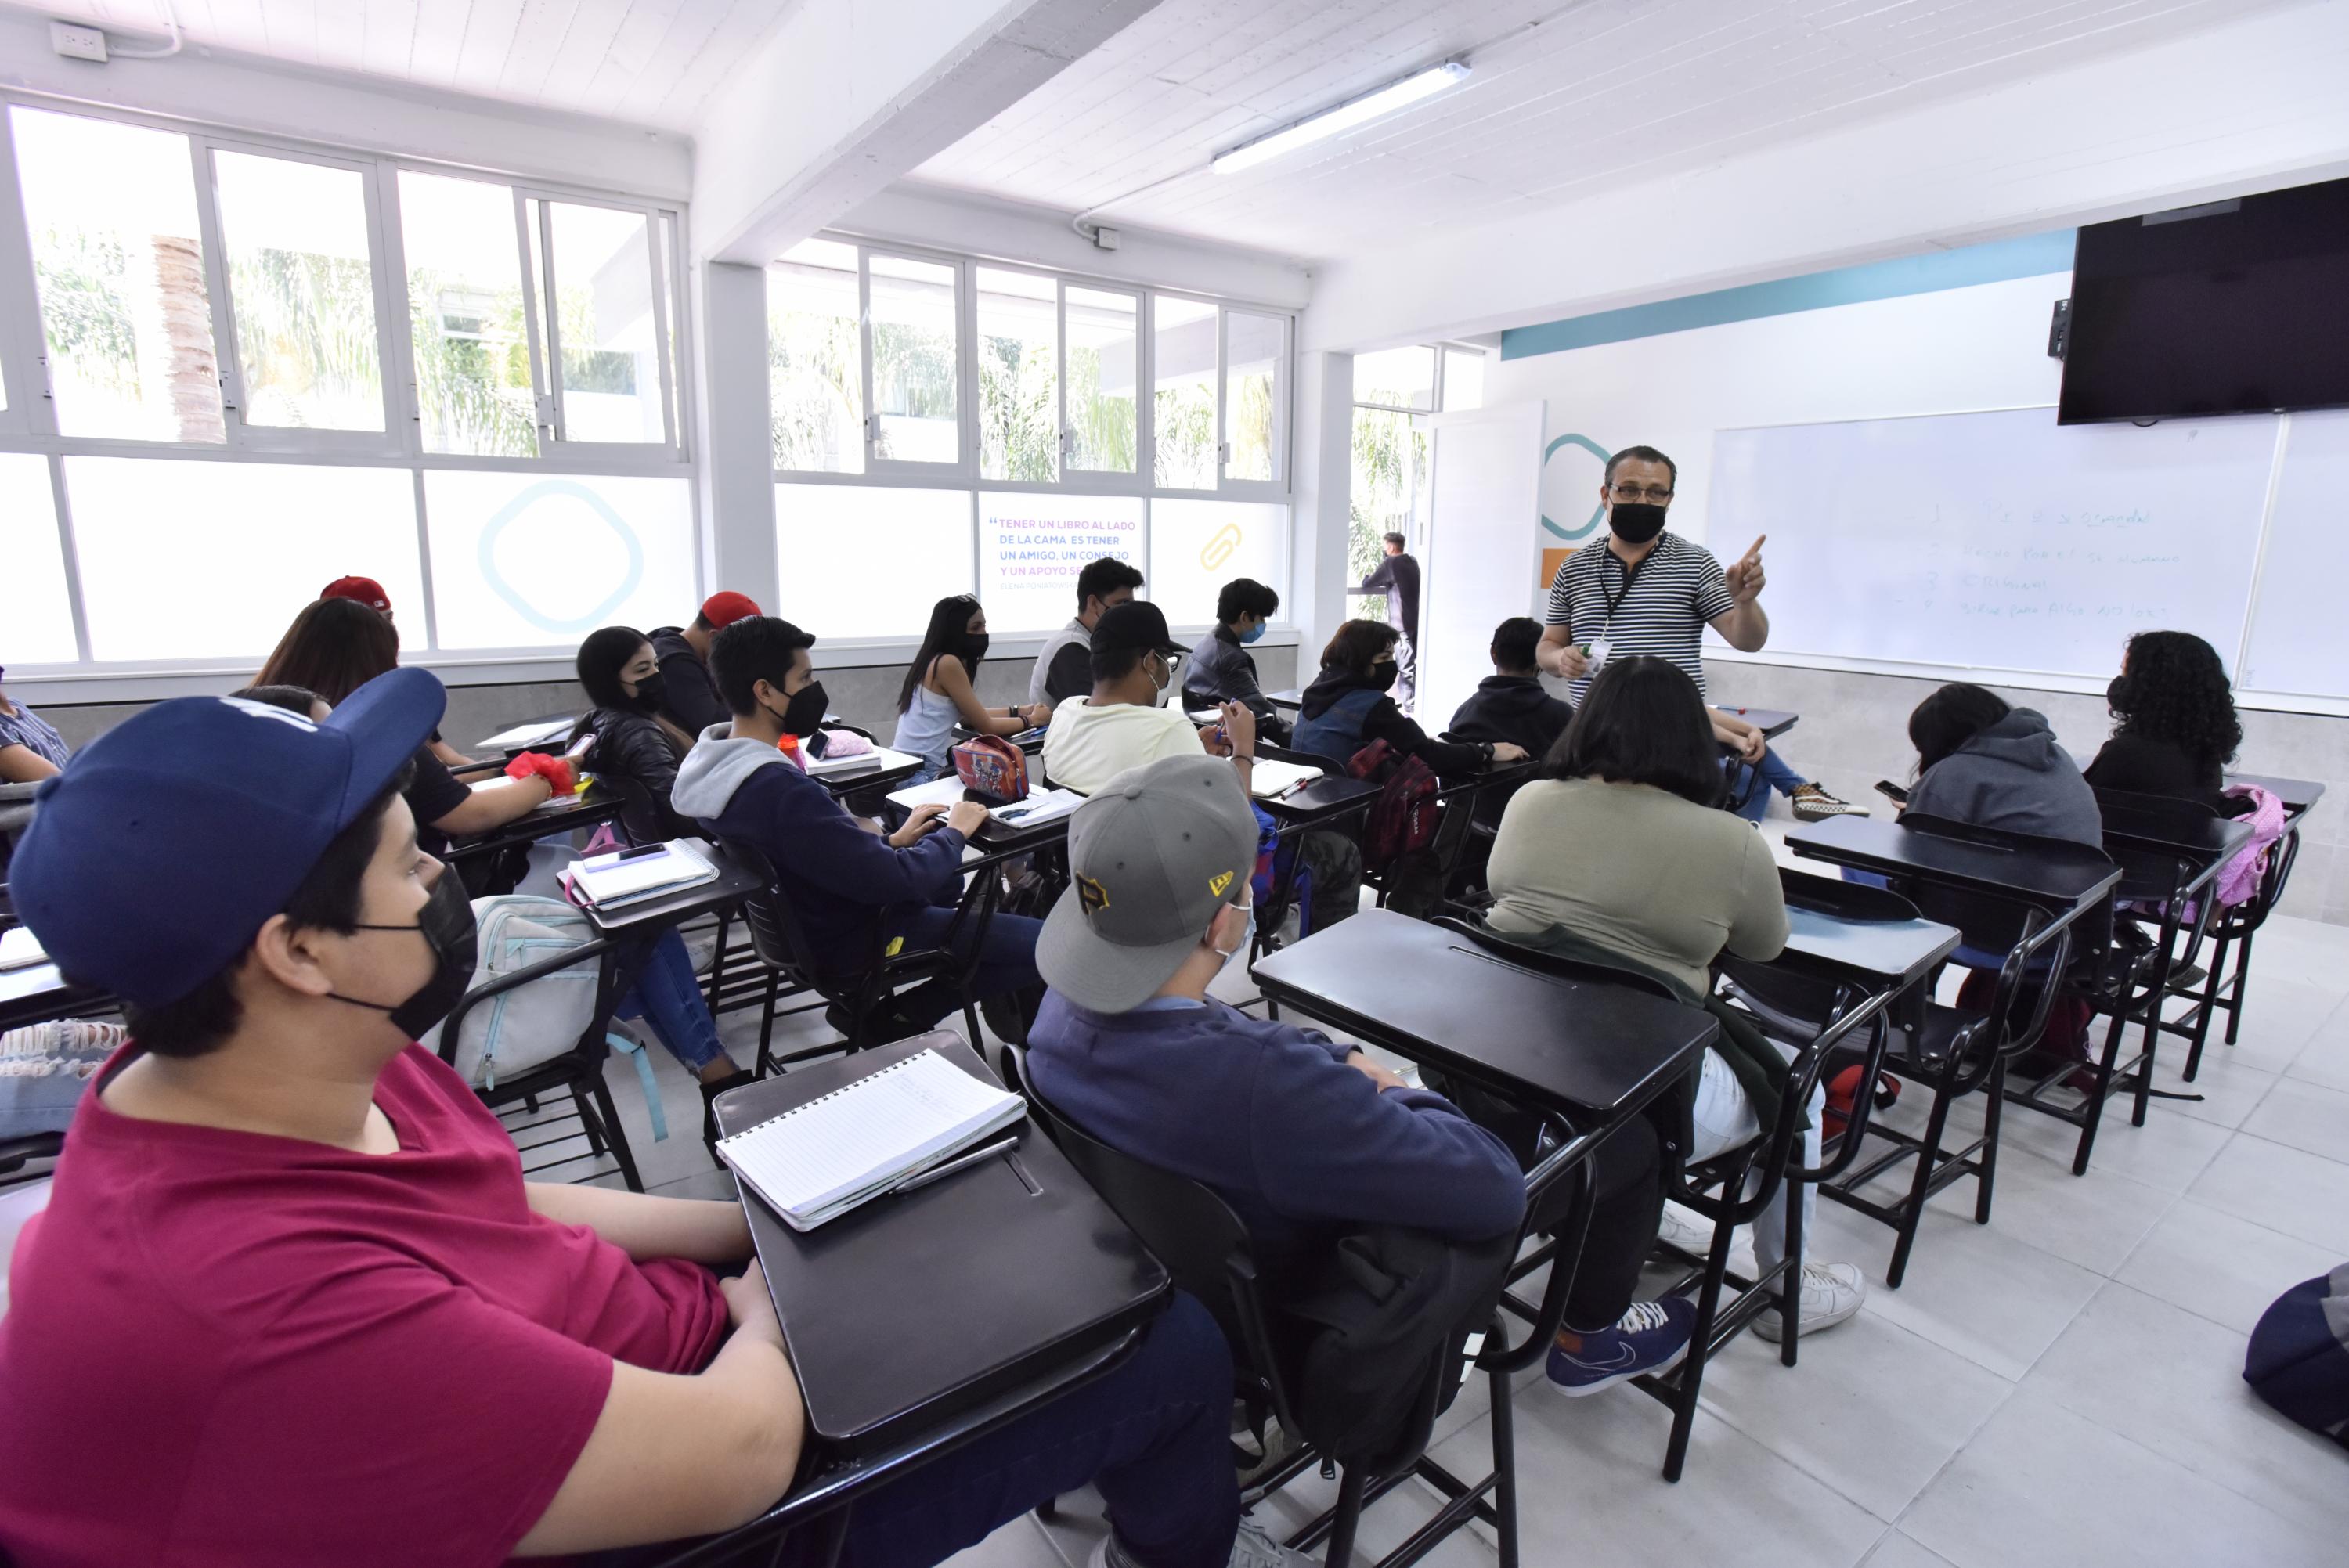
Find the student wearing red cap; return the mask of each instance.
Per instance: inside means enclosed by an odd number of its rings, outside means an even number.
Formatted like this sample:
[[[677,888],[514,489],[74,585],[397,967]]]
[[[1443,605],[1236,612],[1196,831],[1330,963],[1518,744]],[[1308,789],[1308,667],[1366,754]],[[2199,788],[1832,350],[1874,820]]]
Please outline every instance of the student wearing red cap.
[[[654,627],[649,636],[663,676],[664,694],[659,712],[689,737],[698,738],[711,726],[730,722],[730,715],[710,675],[707,659],[715,633],[742,619],[764,613],[747,594],[723,590],[706,598],[691,625]]]

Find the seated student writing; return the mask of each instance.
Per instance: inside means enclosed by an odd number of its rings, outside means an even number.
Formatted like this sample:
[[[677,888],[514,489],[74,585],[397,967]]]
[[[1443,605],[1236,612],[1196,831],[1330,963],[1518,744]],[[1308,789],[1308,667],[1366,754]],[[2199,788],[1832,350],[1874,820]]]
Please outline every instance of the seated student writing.
[[[0,690],[0,783],[33,783],[61,771],[70,758],[71,751],[55,728],[26,706],[13,701]]]
[[[1250,944],[1249,869],[1255,860],[1255,820],[1233,771],[1206,758],[1173,758],[1119,775],[1073,815],[1068,845],[1073,882],[1049,916],[1038,957],[1050,988],[1030,1036],[1027,1066],[1042,1098],[1087,1133],[1133,1157],[1214,1187],[1245,1221],[1259,1256],[1278,1268],[1330,1243],[1350,1227],[1387,1222],[1471,1241],[1513,1233],[1524,1219],[1523,1172],[1506,1145],[1438,1093],[1410,1086],[1353,1048],[1288,1022],[1255,1018],[1206,995],[1221,969]],[[1630,1306],[1641,1261],[1654,1237],[1661,1199],[1653,1134],[1641,1121],[1602,1146],[1599,1200],[1567,1321],[1595,1326],[1551,1357],[1550,1377],[1567,1392],[1583,1393],[1678,1361],[1694,1314],[1686,1301]]]
[[[935,603],[922,644],[905,676],[897,704],[900,717],[892,744],[895,749],[921,758],[924,765],[912,782],[927,782],[951,771],[950,754],[957,723],[982,735],[1012,736],[1044,724],[1050,715],[1048,704],[994,710],[979,701],[975,686],[989,644],[985,612],[975,595],[963,594],[946,597]]]
[[[0,1338],[0,1553],[20,1568],[214,1563],[245,1568],[473,1568],[699,1536],[753,1520],[792,1485],[805,1439],[802,1398],[740,1205],[527,1181],[507,1131],[445,1064],[412,1041],[446,1014],[471,976],[475,932],[457,882],[419,848],[399,778],[442,711],[443,691],[429,673],[403,669],[360,688],[321,726],[257,702],[190,697],[156,704],[94,743],[47,798],[14,863],[16,906],[66,971],[125,998],[131,1037],[81,1096],[47,1207],[18,1241]],[[1180,1297],[1118,1369],[857,1503],[843,1561],[907,1566],[937,1563],[1023,1511],[1091,1480],[1105,1497],[1122,1550],[1154,1568],[1272,1562],[1234,1550],[1238,1500],[1228,1450],[1229,1355],[1198,1304]]]
[[[1164,705],[1179,646],[1173,642],[1161,609],[1139,600],[1106,611],[1092,632],[1091,656],[1094,676],[1090,694],[1062,702],[1054,711],[1040,758],[1046,782],[1091,795],[1121,773],[1167,758],[1209,754],[1228,758],[1246,789],[1252,785],[1257,734],[1255,714],[1238,699],[1221,704],[1223,717],[1215,730],[1201,730],[1183,713]],[[1343,835],[1318,830],[1303,834],[1297,850],[1309,880],[1309,931],[1322,929],[1357,912],[1362,863],[1358,848]]]
[[[673,805],[714,837],[742,841],[766,856],[827,975],[847,981],[866,974],[889,944],[935,949],[954,925],[954,896],[961,885],[961,851],[987,817],[975,803],[917,807],[906,823],[885,840],[847,811],[826,789],[777,749],[783,734],[806,738],[820,727],[828,698],[812,674],[812,635],[779,618],[749,617],[724,629],[712,645],[712,667],[734,716],[731,726],[705,732],[678,768]],[[977,921],[961,923],[957,942],[980,941],[972,990],[976,998],[1012,995],[1037,985],[1034,953],[1040,921],[997,912],[978,934]],[[927,1028],[959,1007],[959,995],[949,982],[936,979],[891,999],[885,1025],[893,1036]]]
[[[1206,711],[1236,700],[1255,715],[1257,734],[1274,744],[1286,744],[1290,727],[1260,688],[1255,660],[1246,648],[1260,639],[1280,603],[1278,592],[1267,585],[1244,577],[1223,585],[1217,600],[1216,627],[1194,647],[1185,676],[1182,700],[1185,711]]]
[[[329,598],[308,603],[296,616],[254,679],[255,686],[290,686],[305,688],[337,708],[354,690],[398,666],[398,639],[389,620],[355,599]],[[428,852],[440,852],[450,839],[477,835],[520,819],[548,799],[558,787],[567,791],[574,783],[568,765],[558,758],[540,756],[519,764],[529,771],[471,789],[455,779],[433,751],[420,746],[406,796]]]
[[[1711,725],[1693,683],[1671,662],[1650,655],[1619,655],[1608,661],[1587,689],[1571,727],[1546,759],[1542,778],[1528,783],[1509,801],[1491,853],[1488,883],[1495,900],[1487,923],[1495,933],[1521,940],[1562,938],[1660,978],[1693,1005],[1713,990],[1710,967],[1723,951],[1764,962],[1780,954],[1790,932],[1780,880],[1768,843],[1737,817],[1718,809],[1723,785]],[[1705,1160],[1754,1140],[1775,1107],[1721,1044],[1705,1052],[1694,1096],[1692,1161]],[[1834,1326],[1857,1312],[1866,1293],[1859,1271],[1850,1264],[1805,1264],[1800,1283],[1803,1335]],[[1785,1257],[1786,1210],[1783,1202],[1754,1224],[1756,1261],[1767,1270]],[[1814,1088],[1803,1163],[1817,1166],[1825,1097]],[[1781,1326],[1775,1307],[1755,1321],[1757,1334],[1779,1338]],[[1803,1187],[1805,1233],[1811,1234],[1816,1190]]]
[[[2251,799],[2225,794],[2224,770],[2241,743],[2242,732],[2226,672],[2216,651],[2201,638],[2183,632],[2156,631],[2135,634],[2127,646],[2122,672],[2108,685],[2106,697],[2116,727],[2083,774],[2091,787],[2196,800],[2228,817],[2246,815],[2254,808]]]
[[[1324,758],[1342,769],[1356,752],[1373,740],[1384,738],[1396,752],[1419,758],[1438,773],[1467,770],[1492,763],[1522,761],[1528,756],[1524,747],[1510,741],[1447,742],[1430,738],[1388,696],[1397,681],[1396,647],[1401,636],[1393,626],[1358,618],[1342,624],[1324,649],[1319,674],[1305,690],[1292,748]]]

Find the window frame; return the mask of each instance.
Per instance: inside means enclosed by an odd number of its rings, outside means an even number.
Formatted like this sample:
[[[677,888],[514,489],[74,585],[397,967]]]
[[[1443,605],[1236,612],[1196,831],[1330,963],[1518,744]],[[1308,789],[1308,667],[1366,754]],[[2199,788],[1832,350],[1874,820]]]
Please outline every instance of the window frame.
[[[1154,428],[1150,409],[1154,393],[1154,356],[1144,341],[1150,333],[1151,302],[1149,291],[1138,285],[1102,283],[1061,273],[1057,292],[1060,429],[1059,480],[1053,488],[1082,494],[1147,494],[1154,464]],[[1133,302],[1134,325],[1134,465],[1132,470],[1077,468],[1072,464],[1076,429],[1071,415],[1069,296],[1071,287],[1093,294],[1123,297]],[[1082,476],[1082,483],[1072,482],[1072,476]]]
[[[863,402],[864,475],[895,482],[917,476],[977,478],[978,429],[975,406],[976,379],[975,284],[968,259],[926,252],[916,247],[857,244],[860,395]],[[886,259],[947,267],[953,277],[956,355],[954,380],[957,401],[957,457],[952,462],[897,458],[882,459],[878,454],[881,413],[875,407],[874,321],[872,305],[873,258],[877,255]]]
[[[398,469],[409,475],[424,605],[402,620],[406,663],[444,671],[496,669],[504,679],[567,678],[574,645],[563,641],[504,648],[441,648],[423,475],[440,469],[592,478],[656,477],[685,481],[697,548],[692,568],[697,593],[707,590],[708,524],[694,438],[693,302],[684,282],[692,212],[684,199],[592,188],[484,167],[296,138],[14,88],[0,91],[0,451],[31,453],[47,459],[78,656],[71,664],[11,664],[11,673],[54,701],[140,700],[217,690],[219,678],[250,676],[250,660],[214,655],[175,659],[100,660],[91,657],[90,619],[65,468],[67,458],[98,457]],[[529,199],[636,212],[645,220],[666,442],[541,442],[536,457],[426,451],[413,347],[398,176],[403,170],[509,189],[514,199],[535,401],[560,386],[559,370],[548,371],[523,215]],[[217,443],[62,434],[48,377],[47,341],[14,136],[13,112],[18,107],[176,134],[187,138],[217,365],[221,367],[226,440]],[[360,172],[366,209],[386,427],[380,432],[251,427],[242,418],[243,375],[212,156],[221,150]],[[240,405],[225,407],[233,385]]]

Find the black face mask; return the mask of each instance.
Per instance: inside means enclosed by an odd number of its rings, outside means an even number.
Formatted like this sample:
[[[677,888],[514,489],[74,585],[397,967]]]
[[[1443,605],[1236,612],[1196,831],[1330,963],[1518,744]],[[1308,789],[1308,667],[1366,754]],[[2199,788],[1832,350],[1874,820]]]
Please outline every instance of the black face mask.
[[[778,721],[788,734],[802,738],[817,733],[828,710],[828,697],[821,683],[811,682],[790,698]]]
[[[393,1006],[331,993],[332,998],[387,1014],[391,1024],[413,1041],[447,1017],[471,985],[478,954],[477,933],[473,913],[460,881],[451,869],[444,868],[414,926],[358,923],[357,930],[378,932],[419,932],[437,962],[434,975],[406,1000]]]
[[[2133,686],[2129,676],[2125,673],[2113,677],[2106,693],[2108,709],[2115,714],[2126,714],[2133,698]]]
[[[1372,688],[1383,691],[1392,689],[1395,684],[1399,675],[1399,666],[1392,662],[1373,665],[1369,677],[1369,684]]]
[[[666,695],[665,674],[657,671],[636,681],[636,692],[632,698],[623,694],[623,701],[636,712],[647,714],[655,713],[663,706]]]
[[[962,640],[961,656],[968,662],[975,665],[985,658],[990,644],[988,634],[967,634]]]
[[[1616,537],[1631,545],[1643,544],[1656,538],[1664,527],[1667,507],[1653,503],[1619,502],[1612,504],[1609,513],[1609,526]]]

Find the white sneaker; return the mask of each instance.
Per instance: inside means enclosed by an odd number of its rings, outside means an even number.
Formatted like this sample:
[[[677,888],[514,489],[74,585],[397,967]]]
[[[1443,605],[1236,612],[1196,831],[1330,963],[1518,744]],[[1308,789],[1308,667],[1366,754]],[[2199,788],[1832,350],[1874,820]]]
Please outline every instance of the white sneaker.
[[[1867,1293],[1863,1276],[1856,1265],[1842,1263],[1829,1264],[1806,1263],[1803,1267],[1800,1286],[1800,1334],[1805,1338],[1846,1321],[1860,1309]],[[1783,1337],[1780,1314],[1775,1305],[1754,1318],[1752,1327],[1758,1336],[1775,1343]]]
[[[1701,1259],[1708,1256],[1713,1236],[1713,1223],[1681,1205],[1668,1202],[1663,1210],[1657,1240],[1659,1243],[1673,1247]]]
[[[1317,1559],[1285,1547],[1270,1539],[1259,1525],[1244,1516],[1226,1568],[1320,1568]],[[1129,1561],[1122,1551],[1112,1553],[1112,1536],[1104,1536],[1096,1545],[1089,1561],[1089,1568],[1129,1568]]]

